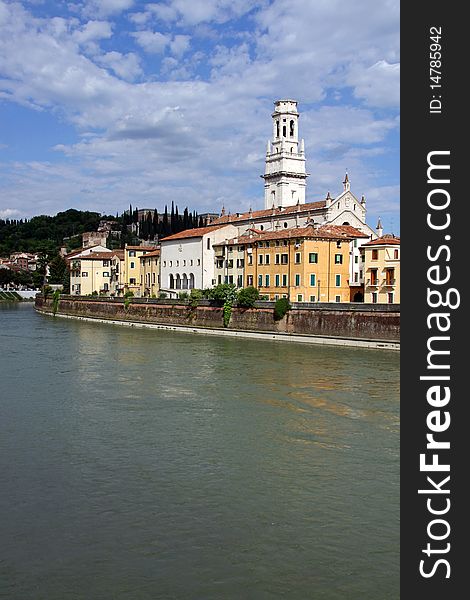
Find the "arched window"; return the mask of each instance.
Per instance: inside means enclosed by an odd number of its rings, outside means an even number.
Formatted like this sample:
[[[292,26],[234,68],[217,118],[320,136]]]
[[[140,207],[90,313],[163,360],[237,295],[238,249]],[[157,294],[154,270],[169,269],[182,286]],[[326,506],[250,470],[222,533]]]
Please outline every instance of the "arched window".
[[[264,230],[264,226],[262,224],[260,227],[261,232],[262,231]]]
[[[189,289],[193,289],[194,287],[194,274],[192,273],[190,273],[189,278]]]
[[[345,222],[344,221],[342,225],[350,225],[350,223],[346,221]]]
[[[276,126],[277,136],[279,139],[280,131],[280,126],[279,121],[276,121]]]
[[[287,135],[287,129],[285,124],[283,127],[283,137],[286,137]]]
[[[294,126],[295,128],[294,120],[291,120],[290,123],[290,137],[294,137]]]
[[[288,227],[288,223],[286,222],[284,222],[284,228],[287,228]]]
[[[169,277],[169,287],[170,289],[174,289],[174,278],[173,274],[170,274]]]
[[[182,279],[182,289],[188,289],[188,279],[186,274],[184,272]]]
[[[181,289],[181,278],[179,274],[177,274],[176,277],[176,289]]]

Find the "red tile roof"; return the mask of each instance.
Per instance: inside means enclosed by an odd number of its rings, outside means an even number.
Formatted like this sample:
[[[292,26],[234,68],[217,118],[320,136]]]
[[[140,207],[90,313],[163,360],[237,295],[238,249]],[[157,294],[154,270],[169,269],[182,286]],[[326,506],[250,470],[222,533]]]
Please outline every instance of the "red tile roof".
[[[356,238],[366,238],[368,235],[351,226],[341,226],[327,225],[320,227],[314,227],[312,224],[305,227],[284,229],[277,231],[260,232],[252,229],[253,235],[252,237],[246,234],[237,239],[239,243],[248,243],[258,241],[281,239],[301,238],[328,239],[343,239],[348,240]]]
[[[206,227],[190,229],[171,235],[162,239],[161,241],[167,241],[177,239],[183,239],[197,237],[201,237],[216,230],[220,229],[226,225],[224,222],[223,224],[211,225]]]
[[[77,260],[108,260],[116,256],[120,257],[117,253],[117,252],[112,251],[110,252],[100,252],[90,253],[86,255],[78,257],[77,256]]]
[[[317,210],[325,207],[327,201],[323,200],[314,202],[285,207],[281,210],[280,208],[259,210],[257,211],[249,211],[238,215],[236,214],[225,215],[214,220],[211,224],[224,224],[252,219],[264,218],[272,216],[282,216],[282,215],[295,213],[298,211],[305,212]]]
[[[132,246],[126,245],[125,250],[133,250],[146,251],[146,252],[155,250],[155,246]]]
[[[390,245],[400,245],[400,238],[394,236],[390,234],[386,234],[381,237],[362,245],[365,246]]]
[[[157,249],[151,252],[148,252],[144,255],[141,256],[140,259],[145,259],[148,257],[160,256],[160,249]]]

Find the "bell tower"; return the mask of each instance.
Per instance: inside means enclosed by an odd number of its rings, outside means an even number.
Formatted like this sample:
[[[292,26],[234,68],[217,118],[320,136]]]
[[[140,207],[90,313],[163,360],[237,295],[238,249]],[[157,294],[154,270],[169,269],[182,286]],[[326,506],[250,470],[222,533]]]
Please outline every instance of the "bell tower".
[[[308,175],[305,170],[305,163],[304,140],[299,141],[298,132],[298,124],[299,114],[297,108],[297,100],[279,100],[274,103],[275,107],[272,114],[273,124],[273,131],[272,140],[268,141],[266,154],[264,179],[265,183],[265,210],[273,207],[283,207],[305,203],[305,197],[306,179]]]

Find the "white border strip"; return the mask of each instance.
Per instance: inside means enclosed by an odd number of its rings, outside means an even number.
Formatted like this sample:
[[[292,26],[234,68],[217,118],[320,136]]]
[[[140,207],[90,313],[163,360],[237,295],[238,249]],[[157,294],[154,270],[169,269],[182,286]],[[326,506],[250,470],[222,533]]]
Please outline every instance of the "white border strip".
[[[268,332],[254,332],[242,330],[202,328],[176,325],[171,325],[126,321],[68,315],[56,313],[57,317],[79,320],[90,322],[95,322],[141,328],[156,329],[196,334],[261,339],[269,339],[277,341],[282,341],[313,344],[358,347],[390,350],[399,351],[401,345],[397,342],[381,341],[339,338]],[[41,314],[53,317],[52,313],[36,309]]]

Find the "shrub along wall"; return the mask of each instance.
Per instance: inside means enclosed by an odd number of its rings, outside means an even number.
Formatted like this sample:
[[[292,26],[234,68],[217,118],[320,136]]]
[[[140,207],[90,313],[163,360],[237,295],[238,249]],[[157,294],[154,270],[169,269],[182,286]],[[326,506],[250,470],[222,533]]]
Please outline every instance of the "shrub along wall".
[[[240,330],[289,333],[359,339],[399,341],[400,325],[399,306],[355,304],[349,305],[309,305],[295,304],[280,321],[274,321],[274,303],[260,302],[255,309],[246,309],[233,307],[228,328]],[[167,325],[176,325],[213,328],[223,328],[223,307],[203,302],[195,308],[181,301],[162,300],[158,301],[134,300],[126,305],[123,300],[97,299],[72,296],[61,296],[57,309],[58,314],[115,320],[143,322]],[[52,300],[38,296],[36,300],[36,309],[45,312],[53,313]]]

